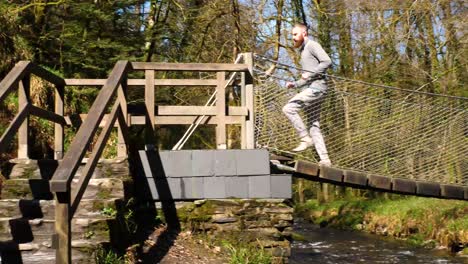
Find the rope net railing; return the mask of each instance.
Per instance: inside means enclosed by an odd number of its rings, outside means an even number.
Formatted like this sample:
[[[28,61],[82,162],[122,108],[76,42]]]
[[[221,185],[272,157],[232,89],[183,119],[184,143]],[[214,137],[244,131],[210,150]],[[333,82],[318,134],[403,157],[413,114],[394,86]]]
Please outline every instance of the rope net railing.
[[[313,105],[302,110],[302,117],[306,123],[318,115],[330,158],[334,167],[393,177],[468,186],[468,99],[418,92],[327,75],[328,91],[321,103]],[[256,60],[255,112],[256,117],[255,140],[258,148],[267,148],[273,152],[291,154],[290,150],[299,144],[299,139],[291,124],[282,111],[283,107],[299,90],[285,88],[283,79],[275,75],[265,74],[266,60]],[[293,154],[299,158],[314,161],[319,160],[313,147],[303,152]]]

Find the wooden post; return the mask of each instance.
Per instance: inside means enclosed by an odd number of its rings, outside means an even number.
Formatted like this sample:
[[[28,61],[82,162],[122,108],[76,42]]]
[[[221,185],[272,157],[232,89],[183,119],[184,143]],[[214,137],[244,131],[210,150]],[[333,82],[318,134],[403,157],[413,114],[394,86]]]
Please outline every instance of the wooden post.
[[[145,122],[146,126],[145,133],[145,145],[147,150],[154,149],[155,147],[155,128],[154,130],[155,122],[155,70],[145,70],[145,96],[146,114],[146,118]]]
[[[248,65],[249,73],[246,73],[245,84],[245,94],[246,106],[249,113],[248,120],[246,120],[245,130],[246,144],[247,149],[255,149],[254,128],[255,124],[254,101],[254,96],[253,73],[253,53],[244,53],[244,63]]]
[[[54,128],[54,159],[59,160],[63,158],[64,148],[64,126],[63,124],[55,123]],[[56,86],[55,89],[55,112],[57,115],[64,116],[64,86]]]
[[[28,159],[29,157],[28,132],[29,134],[29,115],[24,121],[18,130],[18,158],[23,159]],[[27,74],[18,84],[18,108],[21,109],[23,105],[29,104],[30,98],[30,74]]]
[[[247,136],[246,123],[248,119],[248,116],[245,116],[242,121],[241,124],[241,149],[246,149],[247,147]],[[242,71],[241,76],[241,106],[244,107],[246,106],[246,73]]]
[[[117,91],[118,95],[118,99],[120,102],[120,107],[125,120],[127,127],[129,123],[128,120],[127,99],[126,101],[127,95],[127,78],[124,78],[119,86],[118,90]],[[125,140],[123,134],[122,129],[119,125],[118,130],[118,135],[117,152],[117,156],[120,157],[127,157],[127,149]]]
[[[216,141],[217,149],[227,149],[226,140],[226,110],[225,87],[225,72],[217,72],[217,83],[216,92],[217,90],[216,99],[217,118],[216,137]]]
[[[56,193],[55,210],[55,229],[56,233],[54,241],[54,246],[56,250],[56,264],[71,264],[71,258],[72,260],[71,251],[71,227],[70,204],[70,192],[66,192],[64,193]]]

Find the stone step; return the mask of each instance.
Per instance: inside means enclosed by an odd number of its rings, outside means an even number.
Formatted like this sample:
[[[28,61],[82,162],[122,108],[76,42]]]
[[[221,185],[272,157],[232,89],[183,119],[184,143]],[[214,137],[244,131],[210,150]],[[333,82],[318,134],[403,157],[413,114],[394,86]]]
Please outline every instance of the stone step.
[[[30,219],[0,218],[0,241],[10,241],[18,243],[27,243],[29,242],[50,244],[52,236],[55,232],[55,220]],[[105,219],[73,218],[72,223],[72,239],[77,240],[77,239],[86,240],[90,242],[108,242],[110,239],[110,232],[117,228],[117,220],[109,218]]]
[[[53,195],[50,191],[48,180],[38,179],[8,179],[2,187],[1,198],[4,199],[28,199],[49,200],[53,200]],[[125,197],[125,187],[131,182],[115,178],[105,178],[101,179],[91,179],[83,196],[82,199],[99,199],[120,198]],[[73,180],[72,187],[76,186],[77,180]]]
[[[34,219],[38,218],[54,220],[55,218],[55,200],[32,200],[10,199],[0,200],[0,218],[21,218]],[[113,198],[111,199],[86,199],[81,201],[75,214],[74,217],[79,218],[105,218],[117,212],[118,208],[124,207],[124,200]]]
[[[50,179],[55,171],[60,161],[52,160],[40,160],[18,159],[14,159],[9,162],[14,164],[9,176],[9,179]],[[93,174],[92,178],[125,178],[130,177],[128,162],[124,159],[113,159],[109,160],[100,160]],[[79,177],[85,164],[83,163],[78,169],[75,178]],[[84,159],[85,163],[86,159]]]
[[[9,245],[0,245],[0,263],[5,263],[40,264],[54,264],[56,251],[48,246],[36,243],[22,243],[24,244],[9,243]],[[80,240],[74,240],[72,243],[72,263],[93,263],[93,254],[99,244],[92,244],[86,241]]]

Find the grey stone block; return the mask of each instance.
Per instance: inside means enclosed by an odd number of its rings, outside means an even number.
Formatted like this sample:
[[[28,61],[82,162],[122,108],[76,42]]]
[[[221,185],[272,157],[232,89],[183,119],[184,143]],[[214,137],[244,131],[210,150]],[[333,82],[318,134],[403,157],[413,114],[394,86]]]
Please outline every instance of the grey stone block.
[[[269,154],[267,150],[261,149],[256,150],[255,148],[250,150],[236,150],[237,171],[237,175],[241,176],[248,175],[264,175],[270,173],[269,158]]]
[[[180,151],[161,151],[160,154],[162,164],[166,177],[189,177],[193,176],[192,171],[192,151],[188,150],[184,150]]]
[[[270,198],[271,194],[271,176],[269,175],[254,175],[252,176],[248,176],[249,182],[249,198]]]
[[[271,198],[282,198],[287,199],[292,198],[292,176],[289,174],[272,174],[271,177]]]
[[[191,177],[189,178],[181,178],[182,194],[183,195],[181,195],[183,199],[200,199],[204,198],[204,177]]]
[[[140,158],[143,168],[145,175],[145,177],[149,178],[151,177],[152,178],[163,177],[163,174],[157,172],[157,167],[160,167],[153,164],[151,164],[150,160],[154,161],[153,158],[156,157],[157,153],[151,153],[148,151],[142,150],[140,151],[139,152]],[[153,171],[155,172],[153,175]]]
[[[232,177],[225,177],[226,198],[248,198],[249,196],[249,182],[248,177],[239,177],[236,176]]]
[[[236,162],[236,150],[216,150],[218,151],[214,151],[215,159],[215,165],[214,163],[215,171],[215,175],[218,176],[233,176],[237,175]]]
[[[152,178],[147,178],[148,184],[151,194],[151,195],[154,200],[159,200],[180,199],[184,199],[181,196],[182,192],[181,187],[181,178],[170,178],[164,179],[158,178],[155,180]]]
[[[214,168],[215,160],[215,151],[211,150],[193,150],[192,153],[192,175],[195,176],[214,176],[215,174]]]
[[[225,177],[220,176],[218,177],[203,177],[204,183],[204,198],[224,198],[226,197],[225,182]]]

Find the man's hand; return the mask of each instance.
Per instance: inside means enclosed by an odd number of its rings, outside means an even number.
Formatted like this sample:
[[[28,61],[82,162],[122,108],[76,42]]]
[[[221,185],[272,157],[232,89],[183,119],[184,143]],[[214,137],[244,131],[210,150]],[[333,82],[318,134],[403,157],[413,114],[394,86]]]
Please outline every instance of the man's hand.
[[[306,72],[301,75],[302,79],[307,80],[311,75],[311,73],[307,72]]]
[[[286,85],[287,88],[294,88],[295,87],[295,83],[293,82],[287,82]]]

